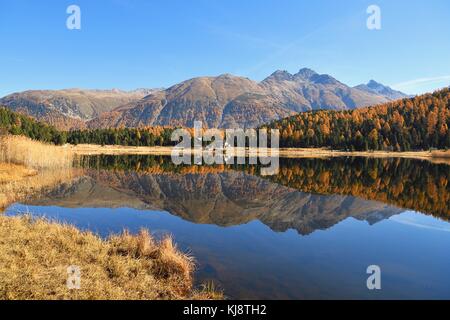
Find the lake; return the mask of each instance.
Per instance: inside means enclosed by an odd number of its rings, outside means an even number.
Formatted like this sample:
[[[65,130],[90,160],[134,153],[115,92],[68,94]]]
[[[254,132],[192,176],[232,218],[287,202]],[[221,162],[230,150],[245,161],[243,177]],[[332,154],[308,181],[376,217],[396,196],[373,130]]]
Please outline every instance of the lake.
[[[450,171],[448,165],[408,159],[341,158],[323,159],[280,159],[280,171],[274,176],[261,176],[259,166],[175,166],[168,158],[160,156],[93,156],[84,158],[80,164],[81,168],[73,179],[7,208],[7,215],[29,213],[76,225],[82,229],[91,230],[103,237],[129,229],[132,233],[147,227],[157,238],[170,233],[181,249],[192,254],[197,260],[196,280],[198,284],[212,281],[231,299],[420,299],[450,298]],[[369,265],[378,265],[381,271],[381,290],[368,290],[366,283],[369,276],[366,271]]]

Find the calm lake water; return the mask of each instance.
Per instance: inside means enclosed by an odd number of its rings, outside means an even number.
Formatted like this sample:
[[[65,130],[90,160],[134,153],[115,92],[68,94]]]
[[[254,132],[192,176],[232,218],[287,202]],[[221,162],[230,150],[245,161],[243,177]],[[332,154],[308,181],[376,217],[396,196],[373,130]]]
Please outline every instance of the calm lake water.
[[[28,201],[10,206],[7,210],[8,216],[26,212],[73,224],[83,229],[89,229],[104,237],[127,229],[134,232],[147,227],[157,237],[171,233],[182,250],[192,252],[198,263],[196,278],[198,283],[213,280],[230,298],[247,299],[318,299],[450,298],[450,166],[415,160],[397,159],[336,158],[332,159],[281,159],[279,174],[272,176],[259,176],[259,166],[180,166],[174,166],[169,158],[150,156],[96,156],[83,160],[83,169],[74,179]],[[366,285],[368,275],[365,271],[369,265],[378,265],[381,269],[381,290],[369,291]]]

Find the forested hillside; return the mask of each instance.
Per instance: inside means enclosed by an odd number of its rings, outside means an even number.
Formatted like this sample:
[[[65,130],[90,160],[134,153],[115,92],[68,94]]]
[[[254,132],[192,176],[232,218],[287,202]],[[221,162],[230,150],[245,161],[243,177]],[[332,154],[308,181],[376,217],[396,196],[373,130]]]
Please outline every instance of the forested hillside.
[[[28,116],[14,112],[4,107],[0,107],[0,133],[5,134],[7,133],[15,135],[23,135],[33,139],[45,142],[51,142],[57,144],[62,144],[66,142],[66,133],[59,131],[52,126],[39,122]]]
[[[347,111],[316,111],[303,113],[268,124],[262,127],[275,128],[280,130],[280,147],[327,147],[344,150],[382,150],[403,151],[436,148],[450,148],[450,89],[448,88],[433,93],[400,100],[376,106]]]
[[[2,107],[0,110],[0,133],[26,136],[32,139],[45,142],[50,142],[59,145],[67,143],[76,144],[88,143],[87,144],[139,146],[172,145],[170,139],[173,129],[169,128],[157,127],[141,128],[137,129],[131,128],[107,129],[83,130],[59,131],[54,127],[38,121],[28,116],[17,113]]]
[[[174,145],[175,143],[171,142],[171,135],[174,129],[173,128],[157,127],[145,127],[143,128],[121,128],[117,129],[113,128],[109,129],[79,130],[71,131],[67,133],[67,142],[73,144],[87,144],[110,145],[141,146],[165,146]]]

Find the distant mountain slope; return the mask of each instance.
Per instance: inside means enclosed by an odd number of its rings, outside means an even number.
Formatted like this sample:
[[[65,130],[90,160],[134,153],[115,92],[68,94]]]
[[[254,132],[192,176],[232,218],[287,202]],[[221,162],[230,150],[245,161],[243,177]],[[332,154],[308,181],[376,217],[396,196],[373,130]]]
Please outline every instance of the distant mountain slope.
[[[319,74],[310,69],[303,68],[296,74],[292,75],[285,71],[277,71],[260,83],[271,96],[275,97],[285,105],[289,106],[296,111],[304,111],[320,109],[342,110],[380,103],[390,100],[381,94],[376,94],[372,92],[367,92],[347,86],[329,75],[325,74]]]
[[[256,82],[246,78],[232,76],[230,75],[222,75],[218,77],[204,77],[187,80],[168,89],[148,96],[137,102],[132,102],[116,109],[112,112],[103,115],[89,123],[89,127],[116,127],[120,126],[133,127],[151,125],[192,126],[195,120],[202,121],[210,127],[219,127],[222,121],[222,112],[223,108],[227,103],[240,96],[249,92],[264,93]]]
[[[303,113],[270,123],[264,127],[280,129],[280,147],[326,147],[336,149],[359,150],[379,150],[402,151],[435,148],[450,148],[450,89],[443,89],[433,93],[399,100],[371,107],[345,111],[320,111]]]
[[[247,78],[239,77],[227,74],[216,77],[201,77],[188,80],[174,86],[166,90],[154,93],[137,102],[131,102],[101,115],[88,123],[89,128],[108,127],[132,127],[158,125],[167,126],[193,126],[194,121],[202,121],[205,126],[226,128],[235,127],[255,127],[263,123],[304,111],[320,109],[343,110],[388,102],[391,98],[382,94],[350,87],[327,75],[322,75],[306,68],[301,70],[296,74],[291,74],[285,71],[277,71],[261,82],[256,82]]]
[[[408,97],[410,97],[402,92],[394,90],[388,86],[383,85],[373,80],[371,80],[366,84],[362,84],[355,87],[354,88],[367,92],[382,95],[392,100],[395,100],[404,98]]]
[[[85,121],[99,116],[103,113],[112,110],[118,106],[138,100],[154,92],[154,90],[148,89],[140,89],[132,91],[110,90],[93,90],[71,89],[63,90],[33,90],[11,94],[0,99],[0,105],[5,106],[12,110],[26,114],[55,126],[60,129],[81,128],[85,126]]]

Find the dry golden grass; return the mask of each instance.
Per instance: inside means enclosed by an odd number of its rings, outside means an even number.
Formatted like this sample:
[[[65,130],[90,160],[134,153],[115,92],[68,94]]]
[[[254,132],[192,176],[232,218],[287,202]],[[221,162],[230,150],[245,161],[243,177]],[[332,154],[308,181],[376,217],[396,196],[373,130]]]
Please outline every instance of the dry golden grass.
[[[169,146],[158,146],[148,147],[142,146],[138,147],[117,145],[105,145],[105,146],[89,144],[80,144],[76,145],[71,145],[70,147],[73,152],[78,155],[128,155],[126,154],[135,155],[165,155],[170,156],[173,148]]]
[[[450,158],[450,150],[446,150],[448,151],[432,151],[432,157],[437,158]]]
[[[279,157],[284,158],[313,158],[336,157],[350,157],[348,156],[361,157],[392,158],[405,158],[425,160],[435,162],[437,158],[441,159],[450,157],[450,151],[408,151],[402,152],[380,151],[340,151],[323,148],[280,148],[278,152]],[[74,154],[81,156],[86,155],[155,155],[170,156],[172,152],[173,148],[169,146],[161,147],[157,146],[153,147],[144,147],[122,146],[116,145],[112,146],[108,145],[106,146],[83,144],[69,147]],[[257,155],[261,153],[265,154],[271,150],[263,149],[251,149],[247,150],[239,148],[235,150],[238,154]],[[183,152],[193,154],[195,150],[186,150]]]
[[[222,294],[205,286],[203,290],[193,290],[193,279],[194,263],[193,258],[178,251],[170,236],[156,242],[147,230],[143,230],[135,236],[125,232],[121,235],[113,235],[106,241],[89,232],[82,232],[74,227],[41,220],[34,220],[29,217],[0,217],[0,299],[221,299]],[[73,169],[73,152],[66,148],[40,143],[24,137],[12,136],[0,137],[0,208],[43,192],[59,184],[70,181],[77,176],[77,170]],[[68,273],[67,268],[73,264],[81,268],[81,288],[77,290],[67,288]]]
[[[439,151],[431,151],[432,159],[431,161],[436,164],[445,164],[450,165],[450,150],[445,150],[447,151],[441,150],[437,150]]]
[[[116,235],[104,240],[89,232],[83,232],[71,226],[53,223],[40,219],[34,220],[28,216],[16,217],[0,216],[0,299],[217,299],[222,298],[222,294],[212,290],[194,290],[192,277],[194,266],[193,258],[180,252],[169,237],[157,242],[145,229],[135,236],[125,232],[121,235]],[[68,289],[67,284],[68,275],[67,268],[74,265],[79,266],[81,273],[80,289]]]
[[[72,179],[73,175],[73,154],[68,148],[41,143],[22,136],[12,136],[8,135],[0,137],[0,208],[3,208],[12,203],[46,190],[58,184]]]
[[[5,163],[10,163],[24,165],[29,168],[41,169],[44,168],[50,168],[54,169],[61,168],[68,168],[72,167],[73,161],[73,154],[70,149],[63,146],[57,146],[32,140],[26,137],[9,135],[0,137],[0,162]]]
[[[33,176],[37,174],[37,171],[33,169],[26,168],[25,166],[8,163],[0,163],[0,184],[7,182],[14,181],[20,181],[28,177]]]

